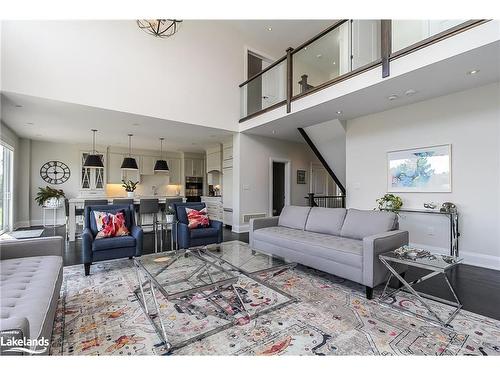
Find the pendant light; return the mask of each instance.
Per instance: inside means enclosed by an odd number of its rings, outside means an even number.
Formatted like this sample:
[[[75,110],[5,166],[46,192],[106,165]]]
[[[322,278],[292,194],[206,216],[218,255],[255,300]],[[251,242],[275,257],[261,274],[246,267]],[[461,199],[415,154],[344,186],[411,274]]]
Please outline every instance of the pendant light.
[[[162,159],[162,147],[164,138],[162,136],[160,139],[160,159],[156,161],[154,168],[154,172],[157,173],[165,173],[169,171],[169,167],[168,166],[167,161]]]
[[[129,140],[129,150],[128,157],[125,157],[122,163],[121,168],[123,170],[138,170],[138,166],[136,160],[131,155],[131,138],[134,134],[128,134]]]
[[[104,168],[104,166],[100,155],[96,154],[95,143],[95,138],[97,130],[95,129],[90,129],[93,133],[92,149],[92,153],[87,155],[87,156],[83,165],[83,167],[88,168]]]

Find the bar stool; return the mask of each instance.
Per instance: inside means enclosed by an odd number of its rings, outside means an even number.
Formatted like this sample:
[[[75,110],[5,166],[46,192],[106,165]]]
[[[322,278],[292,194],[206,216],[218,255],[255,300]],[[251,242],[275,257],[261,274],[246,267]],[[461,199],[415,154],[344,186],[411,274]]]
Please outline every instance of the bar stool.
[[[159,203],[159,199],[140,199],[139,208],[139,225],[144,228],[146,226],[152,226],[154,234],[154,249],[156,253],[158,251],[157,246],[157,239],[158,217],[158,213],[160,210]],[[153,220],[151,224],[143,224],[143,215],[153,215]]]
[[[134,199],[120,198],[116,199],[113,199],[113,205],[127,205],[134,204]]]

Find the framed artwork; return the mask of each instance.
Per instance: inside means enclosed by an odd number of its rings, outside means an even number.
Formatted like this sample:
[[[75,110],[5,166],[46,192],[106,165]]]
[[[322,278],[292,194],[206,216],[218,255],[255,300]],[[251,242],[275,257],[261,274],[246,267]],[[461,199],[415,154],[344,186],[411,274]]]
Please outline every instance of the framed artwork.
[[[304,170],[297,170],[297,184],[306,184],[306,171]]]
[[[451,144],[446,145],[434,146],[396,151],[387,152],[387,174],[388,192],[451,192]]]

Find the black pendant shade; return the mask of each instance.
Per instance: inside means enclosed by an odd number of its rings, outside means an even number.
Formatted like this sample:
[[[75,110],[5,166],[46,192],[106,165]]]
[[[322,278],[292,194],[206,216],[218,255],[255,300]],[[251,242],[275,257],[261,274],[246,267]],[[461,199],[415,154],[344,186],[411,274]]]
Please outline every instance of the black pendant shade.
[[[89,154],[86,158],[83,166],[86,168],[104,168],[104,166],[101,158],[100,155],[95,155]]]
[[[154,172],[157,173],[164,173],[169,171],[169,168],[166,160],[157,160],[154,167]]]
[[[136,161],[135,158],[129,157],[125,157],[122,163],[121,168],[123,170],[138,170],[138,166]]]
[[[162,136],[160,139],[160,159],[156,161],[154,168],[154,172],[157,173],[165,173],[169,171],[169,168],[166,160],[162,160],[163,146],[162,148],[164,138]]]
[[[123,159],[123,161],[121,167],[122,170],[137,170],[139,169],[136,161],[135,158],[131,157],[131,140],[132,134],[128,134],[129,140],[129,155]]]
[[[92,153],[88,154],[84,162],[83,167],[88,168],[104,168],[103,162],[102,161],[101,156],[96,154],[95,145],[95,136],[97,131],[96,129],[92,129],[93,136],[92,149]]]

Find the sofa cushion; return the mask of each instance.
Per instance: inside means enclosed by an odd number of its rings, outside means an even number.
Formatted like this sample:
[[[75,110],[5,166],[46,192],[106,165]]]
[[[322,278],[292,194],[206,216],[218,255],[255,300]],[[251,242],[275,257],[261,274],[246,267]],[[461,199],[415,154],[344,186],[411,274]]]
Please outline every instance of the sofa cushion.
[[[333,208],[313,207],[310,211],[308,216],[306,225],[304,230],[315,232],[339,236],[341,231],[342,225],[344,221],[346,213],[346,208]]]
[[[51,306],[54,298],[58,299],[58,291],[56,289],[60,272],[62,268],[62,257],[58,256],[40,256],[2,260],[0,263],[0,284],[1,306],[1,319],[10,319],[16,317],[28,319],[30,338],[34,339],[43,333],[45,324],[52,326],[52,321],[47,322],[47,319],[53,320],[53,316],[49,316],[51,313]]]
[[[397,229],[397,215],[393,212],[369,210],[348,209],[347,214],[342,227],[341,236],[361,240],[365,237],[380,233],[386,232],[392,230]]]
[[[277,226],[279,227],[269,227],[256,230],[253,234],[254,240],[259,241],[266,242],[276,246],[288,248],[295,251],[304,253],[306,255],[332,260],[336,262],[352,266],[358,268],[362,268],[363,241],[307,231]]]
[[[289,205],[284,207],[279,217],[278,225],[280,226],[297,229],[304,230],[309,212],[311,208],[310,207],[294,206]]]
[[[119,237],[113,237],[97,239],[92,243],[92,251],[101,251],[110,249],[121,248],[128,248],[136,246],[136,241],[134,237],[130,236],[123,236]]]

